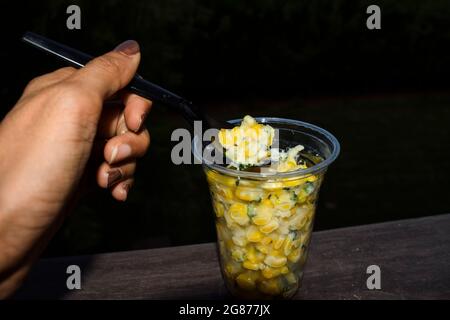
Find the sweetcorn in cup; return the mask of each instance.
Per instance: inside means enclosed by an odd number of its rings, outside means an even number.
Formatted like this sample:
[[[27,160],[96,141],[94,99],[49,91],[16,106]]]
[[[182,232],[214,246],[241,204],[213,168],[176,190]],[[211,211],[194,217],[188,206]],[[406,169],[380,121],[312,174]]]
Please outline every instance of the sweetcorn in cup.
[[[280,173],[264,173],[241,171],[210,163],[202,163],[209,184],[217,232],[218,245],[222,274],[227,288],[235,297],[249,299],[292,298],[301,285],[304,264],[307,258],[319,190],[327,167],[334,161],[339,152],[339,144],[334,136],[319,127],[299,121],[276,118],[255,118],[258,122],[270,125],[279,131],[279,147],[283,149],[293,147],[301,143],[305,148],[304,158],[310,162],[310,166],[306,169]],[[230,123],[238,125],[241,120],[234,120]],[[194,146],[194,154],[199,154]]]

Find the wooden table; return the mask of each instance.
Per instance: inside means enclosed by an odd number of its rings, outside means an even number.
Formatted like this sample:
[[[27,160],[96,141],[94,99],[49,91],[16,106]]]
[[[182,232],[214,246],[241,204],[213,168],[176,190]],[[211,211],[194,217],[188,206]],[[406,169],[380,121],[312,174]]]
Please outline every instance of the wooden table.
[[[311,251],[305,271],[303,286],[295,298],[303,299],[450,299],[450,214],[422,218],[331,230],[313,233]],[[214,243],[186,246],[48,259],[44,259],[38,262],[24,286],[14,298],[65,299],[221,299],[228,296],[222,282]],[[80,266],[82,273],[82,289],[69,291],[66,287],[66,267],[73,264]],[[378,265],[381,269],[381,290],[368,290],[366,284],[369,275],[365,272],[369,265]]]

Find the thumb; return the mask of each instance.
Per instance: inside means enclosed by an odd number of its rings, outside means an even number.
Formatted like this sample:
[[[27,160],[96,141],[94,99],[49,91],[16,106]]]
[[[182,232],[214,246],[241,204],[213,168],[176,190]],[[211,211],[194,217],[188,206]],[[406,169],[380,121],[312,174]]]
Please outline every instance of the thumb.
[[[103,100],[111,96],[128,84],[136,73],[140,60],[140,48],[138,43],[133,40],[129,40],[122,43],[112,51],[96,58],[91,61],[83,68],[77,71],[72,78],[90,92],[97,95]]]

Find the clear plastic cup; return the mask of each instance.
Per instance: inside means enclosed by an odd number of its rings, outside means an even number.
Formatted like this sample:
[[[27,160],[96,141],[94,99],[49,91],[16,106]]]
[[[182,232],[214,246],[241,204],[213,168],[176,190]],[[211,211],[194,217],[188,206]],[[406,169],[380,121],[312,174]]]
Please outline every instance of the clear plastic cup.
[[[295,295],[301,284],[304,265],[306,261],[313,227],[314,215],[319,191],[326,169],[338,156],[340,147],[336,138],[324,129],[301,121],[277,118],[255,118],[258,122],[270,125],[279,131],[279,147],[283,149],[301,144],[305,147],[305,157],[311,161],[311,166],[305,169],[281,173],[265,173],[241,171],[228,168],[218,164],[203,162],[203,166],[209,185],[214,210],[221,270],[227,288],[235,297],[249,299],[290,298]],[[201,152],[194,141],[194,155],[199,159]],[[238,126],[241,119],[229,121]]]

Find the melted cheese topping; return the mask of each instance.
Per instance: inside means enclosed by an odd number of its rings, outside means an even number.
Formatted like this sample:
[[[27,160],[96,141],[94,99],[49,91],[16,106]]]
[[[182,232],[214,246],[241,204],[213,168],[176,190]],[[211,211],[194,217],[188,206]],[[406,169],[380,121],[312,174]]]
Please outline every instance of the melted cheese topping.
[[[233,165],[239,168],[239,165],[248,166],[256,166],[261,165],[264,161],[270,157],[270,148],[273,142],[274,134],[274,129],[270,126],[257,123],[255,119],[247,115],[244,118],[240,126],[237,126],[231,129],[221,129],[219,133],[219,141],[226,151],[226,156],[231,160]]]
[[[227,158],[231,160],[231,166],[237,168],[249,166],[260,166],[271,160],[273,170],[277,172],[282,172],[293,171],[299,169],[303,169],[307,167],[305,164],[298,164],[299,153],[305,148],[301,145],[291,148],[285,151],[272,147],[275,131],[270,125],[264,125],[259,123],[252,117],[248,115],[243,118],[241,125],[230,129],[221,129],[218,136],[220,144],[224,147]]]

